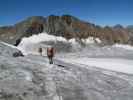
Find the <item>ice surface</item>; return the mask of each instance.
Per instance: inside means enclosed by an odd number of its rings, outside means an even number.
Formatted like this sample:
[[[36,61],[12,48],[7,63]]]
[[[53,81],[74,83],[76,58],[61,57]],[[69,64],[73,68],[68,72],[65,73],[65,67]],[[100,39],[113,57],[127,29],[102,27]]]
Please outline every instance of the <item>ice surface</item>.
[[[9,55],[7,57],[5,52],[14,51],[17,49],[10,47],[12,46],[4,45],[0,43],[0,52],[2,55],[0,54],[0,99],[3,100],[62,100],[117,100],[133,100],[133,74],[127,74],[119,72],[103,69],[101,66],[106,67],[107,67],[107,63],[112,64],[112,66],[121,65],[119,66],[124,67],[129,65],[130,68],[132,63],[132,58],[128,59],[124,57],[120,59],[116,59],[116,57],[108,59],[103,58],[100,56],[98,56],[94,58],[90,58],[90,55],[87,55],[88,53],[93,51],[93,53],[101,52],[101,50],[104,52],[110,52],[115,49],[111,47],[108,51],[107,47],[102,48],[96,47],[91,47],[87,48],[81,52],[72,52],[69,54],[65,53],[59,54],[54,58],[54,65],[52,65],[48,64],[48,60],[47,57],[34,55],[28,55],[23,57],[19,57],[15,58]],[[127,52],[132,52],[131,50],[129,51],[124,49],[121,53]],[[110,56],[104,55],[108,58]],[[101,68],[96,67],[100,65],[100,67]],[[118,50],[120,52],[121,52],[119,48]],[[127,53],[125,54],[127,57]],[[66,62],[69,61],[69,63]],[[122,62],[121,64],[119,63]]]
[[[102,68],[115,71],[120,72],[126,73],[133,74],[133,60],[122,59],[110,58],[89,58],[85,57],[79,58],[73,57],[69,58],[71,57],[67,58],[64,58],[62,59],[63,61],[79,65],[86,65],[95,67]]]
[[[114,44],[116,45],[113,45],[113,47],[122,48],[123,49],[132,50],[133,52],[133,46],[129,45],[118,44]]]

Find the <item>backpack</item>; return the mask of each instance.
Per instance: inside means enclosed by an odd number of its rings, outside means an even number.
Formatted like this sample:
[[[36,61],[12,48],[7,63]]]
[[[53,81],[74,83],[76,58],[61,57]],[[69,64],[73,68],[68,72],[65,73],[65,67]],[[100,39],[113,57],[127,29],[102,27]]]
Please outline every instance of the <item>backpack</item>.
[[[54,56],[54,48],[52,46],[51,48],[47,48],[47,55],[50,56]]]

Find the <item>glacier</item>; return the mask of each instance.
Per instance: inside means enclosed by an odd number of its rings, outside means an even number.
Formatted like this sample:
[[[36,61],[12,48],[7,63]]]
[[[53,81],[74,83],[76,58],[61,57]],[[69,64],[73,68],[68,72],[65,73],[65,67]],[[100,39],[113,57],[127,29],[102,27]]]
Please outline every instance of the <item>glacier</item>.
[[[4,42],[0,42],[0,100],[133,100],[133,72],[132,68],[133,62],[133,53],[132,46],[127,46],[119,44],[110,46],[100,46],[94,43],[96,42],[91,42],[85,47],[80,46],[76,40],[72,39],[71,41],[65,40],[61,37],[55,37],[49,38],[50,40],[46,39],[46,41],[40,39],[48,34],[38,35],[41,37],[32,36],[36,38],[30,39],[33,37],[24,38],[18,47],[13,46]],[[50,65],[46,56],[46,49],[49,44],[52,39],[52,43],[55,43],[59,41],[64,43],[71,44],[73,50],[68,52],[57,52],[54,58],[54,64]],[[23,57],[13,57],[12,54],[20,50],[26,55]],[[39,56],[37,49],[40,46],[44,48],[44,52],[43,56]],[[63,51],[62,46],[60,45]],[[91,37],[91,41],[93,40]],[[39,40],[37,41],[34,40]]]

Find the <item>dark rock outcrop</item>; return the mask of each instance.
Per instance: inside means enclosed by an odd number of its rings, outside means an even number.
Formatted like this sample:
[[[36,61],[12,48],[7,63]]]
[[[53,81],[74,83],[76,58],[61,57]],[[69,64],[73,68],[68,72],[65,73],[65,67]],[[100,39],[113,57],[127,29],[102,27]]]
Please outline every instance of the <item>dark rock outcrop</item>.
[[[20,39],[17,39],[15,44],[14,45],[14,46],[18,46],[21,41],[21,37]]]
[[[23,53],[20,51],[16,52],[14,52],[13,55],[13,57],[21,57],[19,56],[24,57]]]

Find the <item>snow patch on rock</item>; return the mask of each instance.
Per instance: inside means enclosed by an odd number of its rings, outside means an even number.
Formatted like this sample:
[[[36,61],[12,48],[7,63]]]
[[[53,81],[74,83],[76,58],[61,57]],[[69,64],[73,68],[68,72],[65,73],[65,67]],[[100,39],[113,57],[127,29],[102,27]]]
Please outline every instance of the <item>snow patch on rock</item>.
[[[78,40],[74,38],[68,40],[63,37],[59,36],[50,35],[45,32],[43,33],[41,33],[37,35],[33,35],[30,37],[24,37],[21,42],[18,46],[18,49],[22,51],[24,55],[25,55],[29,54],[33,52],[35,53],[37,51],[33,51],[33,49],[32,50],[29,48],[33,48],[34,45],[36,45],[42,42],[51,42],[51,41],[55,43],[56,44],[57,42],[61,42],[71,44],[73,48],[74,46],[74,48],[76,47],[80,47],[80,44]],[[86,39],[81,39],[81,42],[84,44],[90,44],[97,43],[101,43],[101,40],[99,38],[89,37]]]

